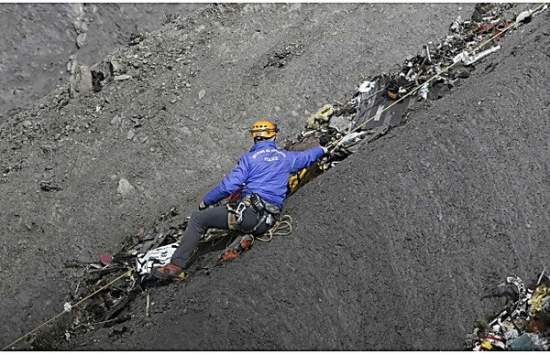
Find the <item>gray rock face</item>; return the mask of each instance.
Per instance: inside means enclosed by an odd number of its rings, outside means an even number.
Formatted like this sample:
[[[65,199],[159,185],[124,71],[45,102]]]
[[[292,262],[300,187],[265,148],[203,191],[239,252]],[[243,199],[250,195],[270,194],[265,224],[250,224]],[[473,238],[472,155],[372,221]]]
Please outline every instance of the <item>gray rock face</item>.
[[[111,68],[112,73],[115,75],[120,75],[126,73],[126,65],[123,63],[119,61],[115,60],[111,60],[110,62]]]
[[[126,42],[133,31],[144,32],[160,28],[167,20],[167,15],[186,17],[196,10],[206,6],[202,4],[35,4],[14,4],[2,3],[0,7],[0,32],[2,36],[0,43],[0,75],[2,83],[0,87],[0,122],[4,119],[8,112],[13,109],[31,107],[34,102],[56,88],[57,84],[69,81],[69,76],[63,70],[69,56],[78,52],[78,58],[81,63],[90,66],[102,59],[114,49]],[[16,89],[17,94],[12,93]]]
[[[140,80],[108,83],[98,94],[69,100],[65,87],[43,98],[36,108],[0,123],[0,163],[3,171],[10,170],[0,184],[0,193],[17,215],[0,213],[0,235],[18,235],[18,240],[27,240],[35,248],[22,250],[8,241],[0,251],[0,267],[4,270],[1,283],[0,313],[13,320],[0,325],[0,330],[6,338],[13,338],[56,311],[36,299],[46,298],[63,298],[68,293],[65,286],[74,276],[71,270],[60,267],[58,272],[46,271],[45,259],[55,264],[62,264],[70,258],[95,259],[96,255],[118,249],[122,238],[154,220],[170,206],[178,206],[183,215],[188,215],[206,190],[219,180],[223,173],[212,173],[212,166],[219,165],[227,171],[250,142],[245,130],[255,118],[269,116],[277,120],[283,130],[282,137],[296,133],[303,125],[303,119],[290,117],[290,110],[315,112],[330,97],[339,97],[355,88],[360,75],[374,74],[401,61],[429,38],[439,36],[457,15],[457,5],[304,5],[298,9],[281,4],[256,6],[240,5],[211,6],[191,21],[182,17],[159,32],[148,34],[141,43],[115,51],[104,60],[121,59],[128,64],[128,75],[139,75]],[[137,175],[148,193],[133,193],[131,204],[116,196],[110,176],[114,172],[132,181]],[[298,39],[305,44],[302,55],[289,57],[284,68],[263,67],[279,48]],[[37,177],[53,164],[56,177],[63,181],[63,190],[53,193],[26,193],[37,188]],[[17,123],[25,120],[40,121],[39,127],[29,135],[14,134]],[[130,128],[149,140],[139,144],[125,139]],[[94,25],[89,25],[87,46],[79,51],[79,63],[82,55],[93,48],[92,34]],[[398,26],[382,18],[408,13],[409,17]],[[396,42],[408,30],[407,41],[387,51],[387,43]],[[199,101],[195,88],[207,88],[208,94]],[[29,230],[20,220],[33,220],[38,226]],[[113,115],[124,117],[118,126],[110,125]],[[326,53],[341,53],[344,49],[351,52],[346,56],[331,56]],[[39,148],[46,145],[56,147],[48,153]],[[19,254],[18,261],[11,262],[9,254]],[[206,29],[197,33],[194,29],[202,24]],[[40,257],[36,257],[38,246],[43,250]],[[336,27],[325,25],[329,18]],[[68,42],[74,49],[74,35]],[[168,103],[175,97],[179,98],[175,104]]]
[[[498,57],[522,64],[515,67],[498,64],[485,87],[482,78],[465,88],[464,96],[451,95],[439,101],[448,111],[431,111],[425,116],[436,125],[404,127],[313,183],[290,200],[288,212],[297,218],[295,236],[256,248],[243,259],[211,272],[210,277],[195,277],[188,285],[154,290],[153,322],[146,328],[138,314],[127,333],[113,338],[100,330],[85,348],[332,349],[377,349],[391,344],[396,348],[458,348],[453,336],[478,314],[461,310],[475,309],[477,287],[490,280],[489,271],[499,280],[512,264],[522,272],[532,264],[522,260],[531,250],[544,249],[543,229],[531,226],[531,242],[516,243],[508,230],[520,235],[522,218],[532,218],[531,225],[546,224],[529,210],[546,210],[543,171],[547,169],[544,121],[547,59],[541,51],[515,52],[516,58],[504,47]],[[13,212],[0,213],[0,234],[6,236],[0,255],[0,311],[10,322],[0,323],[0,333],[12,339],[56,313],[54,304],[71,292],[75,273],[58,265],[75,258],[87,260],[119,248],[121,239],[153,221],[171,206],[176,205],[187,216],[205,191],[223,176],[212,169],[228,170],[251,142],[244,130],[257,117],[273,117],[283,129],[281,138],[300,131],[304,123],[301,112],[314,112],[325,103],[351,93],[363,77],[383,72],[418,50],[426,41],[440,37],[457,14],[472,13],[465,5],[384,5],[362,4],[294,6],[249,4],[213,6],[192,21],[172,21],[161,31],[144,35],[136,44],[111,53],[105,62],[116,58],[126,63],[132,81],[107,83],[98,94],[68,100],[66,86],[42,99],[38,106],[0,123],[1,174],[0,193]],[[36,194],[38,179],[47,167],[62,182],[62,191]],[[114,189],[120,175],[142,183],[145,193],[129,193],[127,199],[116,197]],[[518,109],[517,104],[535,107],[526,124],[510,118]],[[524,178],[508,166],[516,164],[534,177]],[[530,34],[528,29],[512,33],[520,39],[506,48],[523,45],[521,33]],[[285,54],[284,66],[268,65],[280,53]],[[490,261],[486,264],[471,263],[470,253]],[[85,51],[93,48],[90,23]],[[444,199],[449,190],[467,199]],[[25,119],[34,122],[31,132],[21,128]],[[438,308],[421,315],[408,309]],[[453,298],[448,302],[428,302],[428,298]],[[486,98],[480,105],[471,104],[473,96]],[[126,140],[130,128],[140,139]],[[538,75],[526,71],[526,61],[535,68]],[[547,36],[541,35],[538,44],[545,49]],[[198,101],[199,89],[206,88],[208,94]],[[513,193],[531,198],[514,202]],[[490,117],[493,111],[505,118],[503,122]],[[503,215],[494,209],[510,203]],[[502,100],[490,92],[498,85]],[[73,340],[66,345],[80,348],[81,342]],[[529,165],[519,165],[521,158],[531,159]],[[44,298],[52,298],[52,306],[44,306]],[[450,139],[456,135],[471,145]],[[509,251],[512,246],[519,255],[515,259]],[[510,140],[499,141],[495,131]],[[459,238],[479,234],[487,238]],[[24,249],[14,239],[27,241]],[[125,118],[110,124],[115,115]],[[211,318],[232,318],[230,323]],[[470,154],[474,164],[464,162]],[[488,210],[490,218],[480,217]]]
[[[114,77],[114,80],[117,81],[123,81],[131,79],[132,77],[131,75],[123,74],[124,75],[119,75]]]
[[[86,65],[78,65],[77,60],[72,60],[69,67],[71,72],[68,91],[71,98],[75,98],[79,95],[86,96],[93,90],[93,83],[92,74],[89,67]]]
[[[545,15],[504,40],[502,52],[481,62],[467,81],[428,107],[411,113],[408,123],[369,145],[299,191],[288,200],[286,212],[295,217],[293,236],[258,245],[237,261],[203,275],[194,276],[189,283],[155,290],[150,295],[162,309],[152,315],[149,328],[144,326],[143,311],[139,311],[126,336],[113,341],[105,331],[94,336],[98,342],[87,349],[147,348],[180,349],[277,349],[461,350],[466,332],[470,332],[475,320],[501,309],[497,301],[481,298],[487,289],[499,283],[505,275],[516,274],[527,280],[549,265],[548,257],[550,214],[546,212],[550,197],[550,157],[547,91],[550,74],[550,57],[536,49],[550,47],[549,17]],[[214,319],[231,318],[230,323]]]
[[[81,33],[77,36],[76,41],[76,45],[78,49],[83,48],[86,44],[87,37],[87,33]]]
[[[92,82],[92,75],[89,67],[85,65],[81,65],[79,69],[79,83],[78,85],[80,94],[85,96],[89,94],[92,90],[93,89]]]
[[[101,343],[87,348],[240,349],[279,349],[461,350],[465,333],[470,333],[474,321],[501,308],[496,301],[480,299],[488,288],[499,283],[506,274],[517,274],[527,280],[549,265],[548,259],[550,214],[545,211],[550,200],[548,146],[550,127],[546,118],[550,71],[550,58],[536,48],[550,46],[549,24],[547,15],[535,20],[531,27],[514,33],[504,41],[502,52],[481,62],[468,80],[428,108],[411,113],[408,123],[369,145],[305,187],[289,199],[286,212],[296,217],[293,236],[256,247],[238,261],[203,276],[194,277],[187,285],[155,290],[151,295],[163,309],[153,315],[150,328],[142,327],[142,314],[131,327],[131,334],[114,342],[104,332],[94,337]],[[230,325],[214,318],[231,318]],[[510,112],[522,111],[521,118]],[[177,336],[185,332],[185,340]]]
[[[199,91],[198,96],[199,100],[203,98],[206,94],[206,90],[203,89]]]

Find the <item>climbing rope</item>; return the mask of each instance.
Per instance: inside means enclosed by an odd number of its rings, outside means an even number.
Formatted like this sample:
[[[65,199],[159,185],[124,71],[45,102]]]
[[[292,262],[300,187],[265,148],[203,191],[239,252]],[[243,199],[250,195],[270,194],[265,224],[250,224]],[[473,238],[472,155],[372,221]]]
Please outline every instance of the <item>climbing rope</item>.
[[[378,116],[390,109],[418,91],[419,89],[440,77],[440,75],[445,73],[462,61],[457,61],[442,69],[442,71],[434,75],[424,82],[416,86],[406,94],[385,108],[381,112],[370,117],[365,121],[349,132],[351,133],[356,132]],[[517,22],[514,21],[503,29],[481,43],[470,52],[473,54],[495,39],[505,33],[513,27],[517,26]],[[548,5],[543,3],[534,9],[529,11],[531,16],[536,15],[540,11],[546,9]],[[331,150],[335,149],[345,137],[344,136],[327,146]]]
[[[275,224],[272,228],[265,233],[261,235],[255,237],[256,240],[264,242],[269,242],[276,236],[289,236],[292,232],[292,217],[289,215],[283,215]]]
[[[22,336],[21,336],[6,346],[1,349],[1,351],[5,351],[25,338],[35,333],[40,329],[48,324],[52,323],[64,314],[71,312],[75,308],[79,306],[86,301],[96,295],[100,292],[108,288],[121,279],[125,277],[132,277],[133,270],[128,270],[128,271],[117,277],[111,281],[85,297],[74,304],[66,303],[64,306],[64,310],[49,319]]]

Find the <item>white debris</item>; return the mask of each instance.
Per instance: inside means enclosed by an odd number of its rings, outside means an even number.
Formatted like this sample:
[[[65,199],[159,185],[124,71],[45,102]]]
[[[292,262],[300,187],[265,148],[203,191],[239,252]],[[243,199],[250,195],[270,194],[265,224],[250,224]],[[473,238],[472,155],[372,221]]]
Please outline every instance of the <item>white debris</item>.
[[[374,81],[365,81],[359,86],[358,91],[361,93],[369,93],[373,91],[376,87],[376,82]]]
[[[113,118],[110,123],[112,125],[116,125],[120,124],[121,120],[121,117],[117,115],[114,117]]]
[[[179,245],[179,242],[176,242],[151,250],[144,254],[138,254],[136,258],[136,267],[138,274],[143,275],[149,274],[154,266],[161,266],[166,264],[170,262],[172,256]]]
[[[127,140],[132,140],[134,138],[135,134],[134,130],[132,129],[128,131],[127,136]]]
[[[125,196],[135,191],[135,188],[131,185],[127,179],[123,178],[122,177],[119,181],[118,185],[117,192],[123,196]]]
[[[522,22],[529,18],[532,14],[532,10],[527,10],[522,12],[516,17],[515,24],[517,25],[521,22]]]
[[[427,82],[426,84],[425,82],[424,86],[423,84],[419,90],[418,94],[422,99],[427,100],[427,96],[429,91]]]
[[[342,139],[338,144],[338,146],[341,146],[346,148],[356,144],[358,142],[362,140],[368,133],[365,131],[361,132],[355,132],[345,135]]]
[[[468,58],[470,60],[464,61],[465,65],[470,65],[476,62],[486,56],[492,53],[497,51],[501,48],[500,45],[498,45],[481,52],[477,54],[472,57]]]
[[[132,78],[132,76],[125,74],[123,75],[119,75],[114,77],[115,82],[116,81],[120,81],[127,80]]]
[[[464,51],[460,53],[453,58],[453,63],[458,63],[456,62],[461,61],[465,64],[464,65],[468,66],[476,62],[486,56],[492,53],[497,51],[501,48],[499,44],[495,46],[490,48],[486,50],[474,55],[469,53],[466,51]]]
[[[206,95],[206,91],[203,89],[199,91],[198,98],[201,99]]]

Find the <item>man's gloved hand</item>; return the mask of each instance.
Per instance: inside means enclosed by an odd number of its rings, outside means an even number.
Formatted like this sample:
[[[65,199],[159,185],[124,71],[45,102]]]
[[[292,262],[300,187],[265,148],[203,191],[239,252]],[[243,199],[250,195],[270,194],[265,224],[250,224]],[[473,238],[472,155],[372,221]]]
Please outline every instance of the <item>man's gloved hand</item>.
[[[201,201],[201,202],[198,207],[199,210],[203,210],[209,207],[208,206],[208,205],[205,204],[204,201]]]
[[[331,137],[327,132],[319,137],[319,144],[323,147],[327,146],[330,142],[331,141]]]

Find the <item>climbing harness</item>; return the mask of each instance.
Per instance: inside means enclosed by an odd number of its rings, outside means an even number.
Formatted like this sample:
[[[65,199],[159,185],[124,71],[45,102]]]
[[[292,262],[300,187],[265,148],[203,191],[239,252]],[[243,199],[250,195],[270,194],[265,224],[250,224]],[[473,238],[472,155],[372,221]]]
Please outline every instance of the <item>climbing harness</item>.
[[[229,203],[226,206],[228,210],[228,224],[230,229],[253,234],[263,225],[265,225],[269,227],[274,225],[280,213],[280,208],[270,203],[264,201],[260,196],[253,192],[252,194],[243,198],[235,207]],[[257,216],[256,222],[252,228],[248,230],[243,230],[241,226],[244,213],[248,208],[252,208]]]
[[[237,207],[235,211],[236,221],[237,224],[241,224],[243,220],[243,213],[247,207],[247,206],[244,202],[240,202]]]

